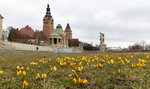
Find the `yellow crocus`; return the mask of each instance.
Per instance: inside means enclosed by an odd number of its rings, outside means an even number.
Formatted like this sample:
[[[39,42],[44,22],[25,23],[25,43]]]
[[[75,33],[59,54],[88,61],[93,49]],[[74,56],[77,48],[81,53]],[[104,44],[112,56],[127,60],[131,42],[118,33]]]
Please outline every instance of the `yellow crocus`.
[[[134,64],[131,65],[133,68],[137,66]]]
[[[20,66],[17,66],[17,69],[20,70]]]
[[[55,72],[57,69],[57,67],[55,65],[53,69]]]
[[[70,66],[73,66],[77,64],[75,63],[70,62]]]
[[[50,71],[56,71],[57,69],[57,67],[55,66],[53,67],[52,68],[51,66]]]
[[[24,80],[22,85],[22,89],[23,89],[27,88],[29,84],[28,83],[28,82]]]
[[[100,63],[97,65],[102,68],[104,66]]]
[[[47,74],[45,73],[43,73],[42,76],[43,80],[45,78],[47,78]]]
[[[100,59],[100,62],[104,63],[105,61],[106,60]]]
[[[126,59],[125,58],[126,63],[130,63],[130,60]]]
[[[0,71],[0,75],[3,75],[4,71]]]
[[[82,62],[81,62],[77,65],[80,66],[82,65]]]
[[[121,58],[123,57],[118,57],[119,60],[123,59]]]
[[[22,74],[24,76],[26,76],[27,72],[26,74],[26,71],[23,71]]]
[[[81,83],[83,82],[83,79],[79,78],[78,77],[78,82]]]
[[[149,59],[150,57],[150,56],[147,55],[146,58]]]
[[[125,64],[123,60],[122,59],[120,60],[122,64]]]
[[[29,67],[27,67],[26,70],[29,70]]]
[[[19,68],[22,70],[25,68],[23,67]]]
[[[72,74],[69,74],[68,77],[72,77]]]
[[[72,71],[77,78],[79,77],[75,70],[72,70]]]
[[[40,78],[40,74],[38,73],[37,72],[36,79],[39,79]]]
[[[98,67],[97,63],[95,66],[94,64],[94,68],[97,68]]]
[[[75,78],[73,78],[73,82],[76,83],[77,83],[77,79]]]
[[[17,66],[17,70],[23,70],[25,68],[23,67]]]
[[[30,65],[37,65],[39,63],[35,62],[31,62]]]
[[[88,80],[84,79],[82,84],[87,84],[88,82]]]
[[[62,66],[66,66],[66,62],[60,62],[61,67]]]
[[[22,73],[21,69],[20,71],[17,71],[17,75],[21,75]]]
[[[79,67],[77,67],[78,72],[79,71],[82,71],[83,70],[83,66]]]

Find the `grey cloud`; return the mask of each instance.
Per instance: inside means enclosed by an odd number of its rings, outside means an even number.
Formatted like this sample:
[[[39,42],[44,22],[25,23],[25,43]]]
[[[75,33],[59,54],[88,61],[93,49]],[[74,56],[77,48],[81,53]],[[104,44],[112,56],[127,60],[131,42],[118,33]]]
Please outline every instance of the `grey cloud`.
[[[72,30],[73,30],[73,35],[76,39],[78,37],[81,41],[85,41],[90,43],[92,42],[96,44],[99,44],[99,32],[101,32],[105,33],[106,41],[109,47],[110,46],[122,46],[124,47],[132,43],[144,40],[148,42],[150,37],[149,35],[150,31],[150,7],[149,5],[150,1],[146,0],[57,0],[53,1],[50,1],[51,12],[54,18],[55,24],[55,25],[59,24],[59,23],[63,25],[63,28],[65,28],[67,22],[70,22]],[[47,1],[41,0],[1,0],[0,3],[0,14],[4,15],[5,19],[4,20],[4,24],[5,28],[8,26],[13,26],[21,28],[22,27],[26,25],[29,25],[35,29],[39,29],[42,30],[42,20],[45,13]]]

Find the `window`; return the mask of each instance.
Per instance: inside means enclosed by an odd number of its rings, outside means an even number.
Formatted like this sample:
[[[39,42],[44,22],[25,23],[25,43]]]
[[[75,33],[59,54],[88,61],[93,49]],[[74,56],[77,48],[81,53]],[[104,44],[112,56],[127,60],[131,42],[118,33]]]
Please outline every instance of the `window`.
[[[61,42],[61,39],[59,39],[59,42]]]

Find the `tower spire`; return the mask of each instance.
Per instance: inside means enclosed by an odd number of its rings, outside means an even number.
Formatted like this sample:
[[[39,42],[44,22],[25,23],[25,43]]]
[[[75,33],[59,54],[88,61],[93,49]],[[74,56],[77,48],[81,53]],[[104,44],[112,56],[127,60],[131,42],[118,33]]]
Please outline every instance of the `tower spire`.
[[[51,16],[50,7],[50,6],[51,5],[47,4],[46,12],[46,16]]]
[[[68,22],[65,30],[67,39],[72,39],[72,31],[70,26]]]
[[[67,23],[66,29],[71,29],[69,23]]]

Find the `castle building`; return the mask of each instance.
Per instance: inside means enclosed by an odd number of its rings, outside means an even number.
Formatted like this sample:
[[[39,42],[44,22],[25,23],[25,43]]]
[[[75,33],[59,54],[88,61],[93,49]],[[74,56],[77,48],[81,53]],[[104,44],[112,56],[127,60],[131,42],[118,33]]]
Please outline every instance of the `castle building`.
[[[20,29],[14,29],[14,27],[11,33],[10,31],[10,41],[12,41],[24,43],[34,44],[43,45],[47,45],[53,48],[66,48],[70,46],[71,47],[69,44],[73,45],[71,44],[75,41],[73,40],[79,40],[77,39],[73,39],[72,36],[72,31],[69,23],[67,23],[67,25],[65,29],[63,30],[62,26],[60,25],[62,24],[58,24],[55,29],[54,26],[54,21],[52,16],[51,13],[49,4],[48,3],[46,10],[46,14],[43,19],[43,30],[41,31],[35,31],[31,28],[33,27],[28,26],[28,25],[24,27],[19,30]]]
[[[58,24],[56,28],[53,33],[50,34],[49,39],[49,45],[50,43],[51,47],[56,48],[64,48],[68,47],[68,40],[66,36],[66,34],[63,30],[61,24]]]
[[[69,23],[67,25],[65,30],[64,31],[61,25],[62,24],[58,24],[54,30],[54,21],[51,14],[49,4],[47,5],[46,14],[43,20],[43,31],[46,36],[48,39],[48,43],[51,47],[56,48],[64,48],[68,47],[68,39],[72,39],[72,33]]]
[[[3,20],[2,22],[3,18],[0,14],[0,40],[2,40],[2,32],[3,32],[2,30],[3,26],[2,28],[3,22]]]

